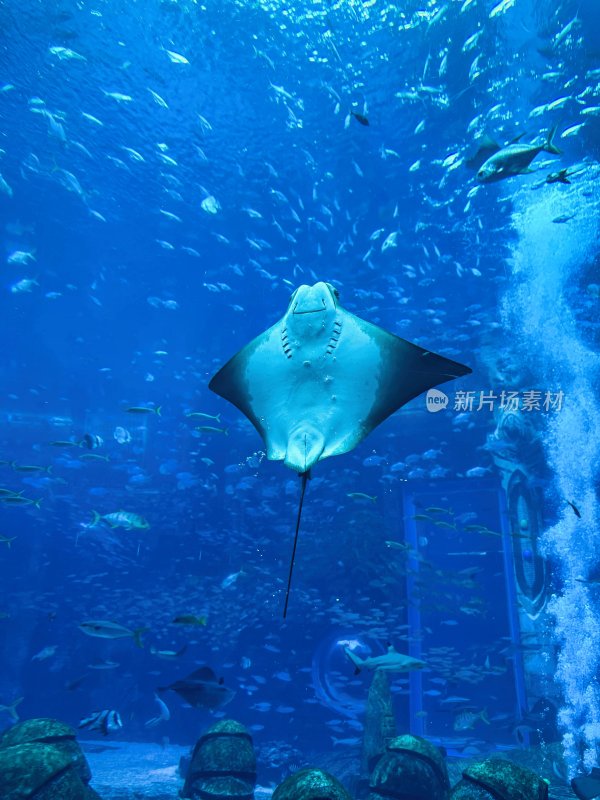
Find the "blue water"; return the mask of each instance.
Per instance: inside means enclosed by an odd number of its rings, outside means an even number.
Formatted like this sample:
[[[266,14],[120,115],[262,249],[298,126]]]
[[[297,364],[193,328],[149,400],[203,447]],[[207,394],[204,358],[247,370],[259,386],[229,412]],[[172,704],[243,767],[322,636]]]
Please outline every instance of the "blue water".
[[[586,638],[595,635],[598,613],[594,584],[581,582],[597,575],[598,391],[598,158],[600,154],[600,20],[593,1],[437,2],[396,5],[379,2],[64,2],[51,7],[7,0],[0,9],[0,204],[1,244],[0,485],[40,503],[1,506],[0,540],[0,707],[22,696],[20,717],[54,716],[74,725],[97,709],[118,709],[129,740],[192,743],[204,728],[225,712],[249,726],[275,781],[316,752],[359,746],[369,675],[355,676],[339,642],[357,639],[365,655],[384,653],[388,642],[428,663],[419,676],[398,675],[391,681],[399,730],[413,729],[468,755],[510,746],[563,740],[569,770],[596,762],[598,652],[588,651],[583,680],[574,661],[586,637],[573,639],[578,606],[587,604]],[[322,280],[339,289],[341,307],[423,347],[470,366],[474,374],[442,387],[452,400],[444,413],[428,414],[422,396],[386,421],[352,452],[317,464],[307,491],[288,618],[281,615],[301,484],[294,473],[266,459],[264,443],[239,411],[208,390],[209,378],[240,348],[283,316],[294,288]],[[528,684],[512,576],[511,532],[499,468],[487,443],[498,422],[498,408],[461,413],[451,406],[456,391],[493,392],[564,391],[564,411],[533,411],[540,449],[532,469],[542,529],[525,562],[545,559],[545,620],[530,623],[546,643],[538,655],[544,680]],[[542,141],[555,124],[560,157],[541,152],[531,164],[536,172],[481,186],[465,163],[485,133],[500,143]],[[184,677],[205,663],[237,694],[220,712],[189,708],[174,692],[162,694],[172,718],[150,729],[144,723],[158,713],[153,691]],[[147,629],[145,645],[87,637],[77,627],[91,618]],[[150,524],[146,531],[90,525],[95,514],[136,513]],[[457,731],[458,712],[486,710],[491,723]],[[49,444],[60,440],[80,443],[86,433],[102,438],[97,450]],[[180,614],[206,615],[206,626],[180,627],[171,621]],[[549,722],[530,710],[547,697],[560,715]],[[567,167],[573,184],[545,183],[546,175]],[[176,660],[161,660],[151,649],[180,651]],[[119,664],[110,670],[88,667],[101,658]],[[420,521],[428,506],[452,510]],[[160,415],[127,413],[138,406],[162,410]],[[194,410],[220,419],[187,417]],[[204,423],[222,432],[194,430]],[[49,470],[22,472],[22,464]],[[0,728],[12,722],[2,710]]]

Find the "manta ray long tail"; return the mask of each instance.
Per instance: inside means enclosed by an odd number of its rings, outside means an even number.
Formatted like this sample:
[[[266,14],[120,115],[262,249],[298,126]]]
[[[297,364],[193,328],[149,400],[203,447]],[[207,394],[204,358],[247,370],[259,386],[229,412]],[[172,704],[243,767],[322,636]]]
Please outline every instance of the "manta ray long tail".
[[[302,485],[298,511],[296,527],[293,547],[290,565],[287,588],[283,614],[283,618],[286,618],[289,600],[293,570],[297,545],[299,531],[304,498],[308,479],[310,478],[310,471],[308,471],[299,474],[302,480]]]

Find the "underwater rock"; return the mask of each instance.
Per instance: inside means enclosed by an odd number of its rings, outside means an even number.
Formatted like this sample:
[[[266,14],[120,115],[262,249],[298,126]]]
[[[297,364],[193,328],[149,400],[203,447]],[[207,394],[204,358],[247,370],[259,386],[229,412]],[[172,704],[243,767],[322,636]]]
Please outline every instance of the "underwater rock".
[[[185,780],[189,771],[191,764],[192,757],[190,752],[180,757],[178,767],[178,772],[179,776]]]
[[[76,732],[68,725],[52,718],[36,718],[17,723],[0,737],[0,749],[28,743],[43,743],[50,744],[59,751],[70,757],[73,765],[84,783],[88,784],[91,779],[91,771],[87,761],[76,738]]]
[[[91,777],[91,771],[72,728],[62,722],[48,718],[37,718],[17,723],[0,737],[0,797],[4,800],[78,800],[101,800],[96,792],[87,785]]]
[[[98,795],[84,783],[74,765],[70,754],[57,748],[53,744],[36,743],[20,744],[0,749],[0,791],[2,800],[99,800]]]
[[[210,727],[199,739],[194,749],[182,792],[182,797],[194,800],[210,798],[221,800],[228,798],[235,800],[251,800],[256,782],[256,757],[251,736],[244,726],[234,720],[223,720]]]
[[[309,768],[300,770],[289,776],[274,790],[271,800],[351,800],[351,796],[336,778],[323,770],[315,768]]]
[[[191,795],[183,794],[182,797],[190,797],[194,800],[253,800],[254,794],[254,789],[253,785],[247,782],[231,776],[224,776],[222,777],[215,777],[199,781],[191,790]]]
[[[393,707],[388,675],[384,670],[375,670],[369,691],[366,705],[362,752],[361,757],[361,782],[368,781],[377,761],[384,752],[389,741],[397,736]]]
[[[377,763],[371,777],[369,800],[387,800],[391,797],[401,800],[445,800],[449,797],[450,785],[445,761],[440,751],[428,741],[420,737],[407,734],[392,739],[388,744],[385,752]]]
[[[548,800],[548,784],[534,772],[504,759],[487,759],[464,770],[462,780],[452,789],[451,800]]]

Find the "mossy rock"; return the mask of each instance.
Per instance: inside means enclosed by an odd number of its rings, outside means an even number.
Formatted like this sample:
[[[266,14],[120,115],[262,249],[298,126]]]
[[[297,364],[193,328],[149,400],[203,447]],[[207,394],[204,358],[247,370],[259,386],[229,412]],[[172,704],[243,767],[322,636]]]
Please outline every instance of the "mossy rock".
[[[430,763],[440,780],[441,784],[449,790],[450,785],[447,768],[446,761],[440,749],[427,740],[422,737],[410,734],[405,734],[392,739],[387,743],[386,750],[389,752],[404,752],[414,754],[416,758],[421,758]]]
[[[318,800],[351,800],[351,796],[344,787],[335,777],[321,769],[313,768],[300,770],[289,776],[276,788],[272,796],[272,800]]]
[[[445,761],[440,751],[430,743],[420,737],[405,734],[389,741],[385,753],[381,756],[373,770],[370,780],[370,800],[393,798],[403,800],[447,800],[450,787]]]
[[[209,776],[214,773],[221,773],[225,770],[243,779],[250,780],[256,780],[256,758],[250,733],[243,725],[233,720],[222,720],[209,728],[197,741],[192,758],[192,769],[203,773]]]
[[[245,785],[245,790],[238,786],[242,794],[252,794],[256,779],[256,758],[251,735],[243,725],[233,720],[222,720],[209,728],[196,743],[182,793],[183,797],[200,796],[202,784],[210,785],[210,780],[222,777],[236,779]]]
[[[478,784],[472,782],[467,779],[463,778],[453,788],[450,795],[450,800],[491,800],[492,796],[488,790]],[[492,800],[498,800],[496,797]]]
[[[17,723],[4,733],[0,740],[0,748],[19,744],[35,742],[53,742],[59,740],[76,738],[76,732],[67,724],[51,718],[34,718]]]
[[[0,749],[0,793],[3,800],[69,800],[88,800],[87,788],[74,768],[70,755],[50,744],[36,743],[26,743]]]
[[[68,770],[43,787],[32,797],[27,800],[97,800],[98,796],[95,792],[85,785],[74,770]]]
[[[0,737],[0,749],[28,743],[36,743],[51,744],[69,756],[81,778],[87,784],[91,778],[91,770],[76,738],[76,731],[68,725],[52,718],[36,718],[17,723]]]
[[[253,800],[254,794],[254,784],[229,776],[222,776],[197,782],[191,789],[191,794],[187,795],[182,792],[182,796],[192,798],[192,800]]]
[[[463,779],[454,788],[451,796],[453,800],[548,800],[548,786],[545,781],[532,771],[504,759],[488,759],[470,766],[463,773]]]

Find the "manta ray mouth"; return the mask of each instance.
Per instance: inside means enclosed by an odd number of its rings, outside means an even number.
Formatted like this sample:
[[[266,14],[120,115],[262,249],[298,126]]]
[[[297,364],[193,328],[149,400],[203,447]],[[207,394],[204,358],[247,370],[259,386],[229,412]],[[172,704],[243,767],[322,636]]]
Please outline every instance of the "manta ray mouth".
[[[321,298],[321,307],[315,308],[311,308],[298,310],[298,303],[294,306],[293,313],[294,315],[298,315],[314,313],[323,313],[326,309],[325,302],[323,298]]]

